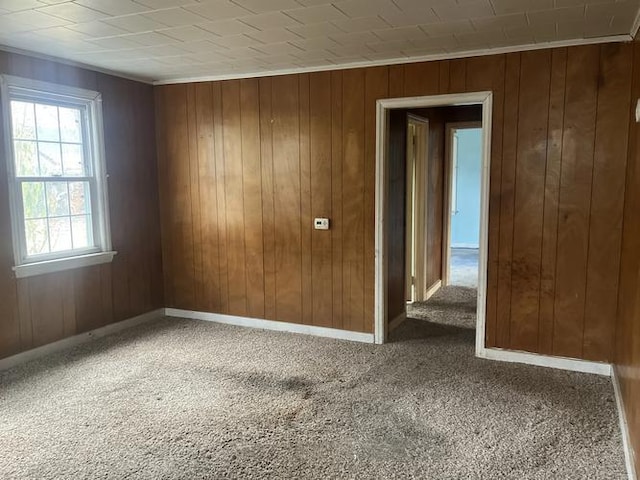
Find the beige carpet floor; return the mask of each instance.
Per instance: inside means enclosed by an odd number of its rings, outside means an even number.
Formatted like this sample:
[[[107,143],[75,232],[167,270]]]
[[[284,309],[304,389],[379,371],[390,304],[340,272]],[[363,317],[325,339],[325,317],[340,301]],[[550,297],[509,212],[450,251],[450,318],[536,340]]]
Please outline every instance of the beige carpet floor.
[[[378,346],[185,320],[163,319],[0,373],[0,479],[166,479],[235,478],[317,479],[332,478],[365,479],[625,479],[624,462],[612,388],[609,378],[479,360],[473,357],[473,330],[463,325],[462,317],[470,315],[460,291],[442,291],[433,301],[438,307],[423,316],[429,320],[408,320],[394,334],[392,343]],[[458,299],[447,308],[447,295]]]

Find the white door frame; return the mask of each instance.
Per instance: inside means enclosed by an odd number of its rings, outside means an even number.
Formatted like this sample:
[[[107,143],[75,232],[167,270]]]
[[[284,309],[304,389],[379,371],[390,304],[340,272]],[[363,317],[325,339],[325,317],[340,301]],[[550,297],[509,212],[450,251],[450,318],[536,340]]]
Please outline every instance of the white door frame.
[[[453,135],[456,130],[478,128],[482,128],[482,121],[473,121],[471,122],[446,122],[445,127],[445,173],[444,178],[445,182],[444,191],[444,212],[445,216],[444,221],[443,237],[442,270],[442,285],[445,286],[449,285],[450,277],[451,243],[452,206],[453,200],[453,168],[455,152],[453,139]]]
[[[427,287],[426,282],[426,265],[427,259],[425,248],[427,206],[429,138],[429,120],[414,114],[407,114],[407,162],[411,161],[409,151],[413,153],[413,171],[414,175],[410,175],[408,167],[406,180],[407,184],[406,239],[407,251],[405,252],[406,276],[406,288],[411,294],[407,301],[424,301]],[[414,147],[409,144],[409,135],[411,124],[415,125],[417,142]],[[419,146],[419,151],[425,155],[421,157],[416,156],[415,146]],[[411,206],[409,202],[409,189],[411,189]],[[407,254],[410,245],[412,250],[412,255]],[[409,280],[413,276],[413,283]]]
[[[485,356],[485,333],[487,276],[489,184],[493,93],[489,90],[480,92],[414,97],[395,98],[378,100],[376,106],[376,175],[375,198],[375,224],[376,228],[375,245],[375,288],[374,333],[375,343],[380,344],[385,342],[387,334],[387,247],[386,225],[387,221],[388,173],[387,146],[388,112],[392,109],[424,108],[478,104],[482,104],[483,143],[481,201],[480,239],[476,339],[476,356]]]

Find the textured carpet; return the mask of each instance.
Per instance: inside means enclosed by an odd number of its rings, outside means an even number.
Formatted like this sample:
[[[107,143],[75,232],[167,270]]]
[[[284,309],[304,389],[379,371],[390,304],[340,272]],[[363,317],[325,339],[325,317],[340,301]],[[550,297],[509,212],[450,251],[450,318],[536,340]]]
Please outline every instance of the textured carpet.
[[[377,346],[184,320],[164,319],[0,373],[0,478],[65,479],[327,478],[514,479],[624,479],[624,463],[612,389],[608,378],[474,359],[472,329],[409,319],[393,333],[393,343]],[[427,316],[436,322],[460,314],[459,307],[440,307]]]

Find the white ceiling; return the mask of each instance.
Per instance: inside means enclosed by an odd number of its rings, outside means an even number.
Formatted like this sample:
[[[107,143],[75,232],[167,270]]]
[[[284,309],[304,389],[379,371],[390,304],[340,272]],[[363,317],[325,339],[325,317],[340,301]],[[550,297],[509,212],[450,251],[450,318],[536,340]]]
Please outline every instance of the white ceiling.
[[[99,0],[0,0],[0,44],[53,56],[134,77],[163,82],[191,78],[218,78],[304,69],[319,69],[338,65],[371,63],[456,54],[460,52],[598,37],[630,35],[640,4],[640,0],[337,0]]]

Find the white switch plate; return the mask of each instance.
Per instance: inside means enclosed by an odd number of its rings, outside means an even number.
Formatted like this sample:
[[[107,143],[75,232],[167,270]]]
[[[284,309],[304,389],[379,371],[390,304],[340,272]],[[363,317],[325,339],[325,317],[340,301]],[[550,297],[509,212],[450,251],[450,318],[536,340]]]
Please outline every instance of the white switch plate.
[[[327,218],[315,218],[314,221],[314,228],[317,230],[329,230],[329,219]]]

